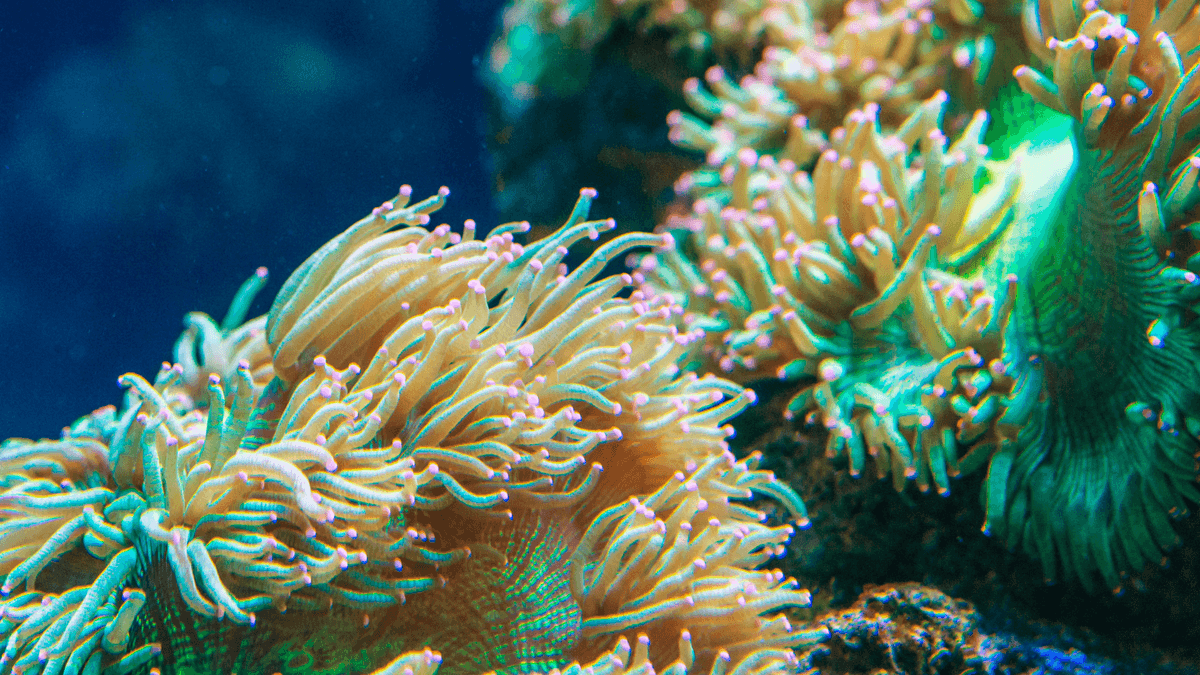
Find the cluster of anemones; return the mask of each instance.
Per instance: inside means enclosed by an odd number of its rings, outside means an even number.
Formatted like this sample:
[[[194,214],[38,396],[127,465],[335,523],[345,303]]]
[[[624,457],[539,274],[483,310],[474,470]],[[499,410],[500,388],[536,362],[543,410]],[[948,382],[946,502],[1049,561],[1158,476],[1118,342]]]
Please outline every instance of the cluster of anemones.
[[[1083,4],[1048,1],[1031,5],[1026,15],[1030,49],[1053,67],[1049,77],[1022,65],[1013,74],[1025,94],[1007,94],[996,109],[1003,160],[989,160],[982,142],[987,116],[980,112],[955,133],[941,131],[948,96],[937,93],[903,120],[913,87],[881,88],[895,99],[854,109],[824,138],[815,119],[859,100],[816,96],[837,87],[815,85],[839,72],[833,65],[809,68],[811,92],[758,72],[735,85],[719,71],[709,71],[711,94],[693,82],[686,91],[709,124],[680,113],[671,118],[675,141],[707,152],[708,166],[683,178],[679,188],[695,199],[692,215],[667,223],[677,239],[666,250],[641,260],[640,272],[658,292],[673,292],[687,308],[685,330],[700,337],[693,367],[723,371],[745,383],[771,370],[803,387],[788,409],[828,428],[830,455],[848,454],[853,474],[873,455],[880,475],[946,491],[953,474],[987,465],[985,530],[1042,560],[1047,580],[1065,573],[1091,587],[1097,573],[1110,588],[1120,589],[1122,575],[1158,558],[1176,539],[1169,522],[1200,496],[1195,484],[1199,426],[1194,322],[1200,264],[1187,226],[1200,195],[1200,153],[1195,130],[1200,83],[1195,71],[1200,20],[1194,2]],[[909,50],[906,38],[878,41],[876,48]],[[879,19],[872,31],[894,26]]]

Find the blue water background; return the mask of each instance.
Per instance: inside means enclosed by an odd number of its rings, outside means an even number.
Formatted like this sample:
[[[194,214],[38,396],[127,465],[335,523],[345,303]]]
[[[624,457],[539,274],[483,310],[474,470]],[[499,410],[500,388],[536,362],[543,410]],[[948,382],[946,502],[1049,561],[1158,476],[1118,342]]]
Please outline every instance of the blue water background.
[[[150,376],[169,358],[185,312],[202,310],[220,319],[238,285],[262,264],[272,276],[253,311],[263,313],[285,277],[313,250],[409,182],[422,198],[444,184],[453,188],[450,202],[435,222],[458,224],[470,216],[487,225],[496,220],[484,140],[487,114],[475,67],[495,27],[500,0],[245,2],[9,2],[0,6],[0,359],[0,437],[57,437],[62,426],[104,404],[120,403],[117,376],[130,370]]]

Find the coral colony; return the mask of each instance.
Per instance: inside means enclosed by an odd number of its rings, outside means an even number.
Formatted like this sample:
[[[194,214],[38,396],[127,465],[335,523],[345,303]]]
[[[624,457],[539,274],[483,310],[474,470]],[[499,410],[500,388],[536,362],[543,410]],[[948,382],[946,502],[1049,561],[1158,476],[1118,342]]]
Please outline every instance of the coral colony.
[[[693,110],[670,115],[670,138],[708,160],[677,183],[693,207],[658,233],[614,236],[573,270],[563,262],[573,244],[615,228],[615,222],[586,220],[595,191],[584,189],[569,220],[548,238],[522,243],[528,223],[503,224],[478,240],[474,224],[429,226],[449,190],[412,205],[408,187],[315,252],[285,283],[266,317],[244,321],[265,270],[248,280],[223,323],[191,314],[174,356],[152,380],[124,374],[125,402],[76,420],[58,440],[7,440],[2,446],[0,673],[590,673],[787,672],[829,630],[788,620],[810,595],[768,564],[808,520],[794,489],[729,450],[730,421],[756,400],[748,386],[767,376],[797,383],[787,414],[825,427],[829,456],[847,458],[850,471],[947,493],[956,475],[985,470],[986,532],[1042,562],[1045,575],[1113,589],[1177,540],[1169,522],[1195,500],[1200,403],[1194,304],[1200,296],[1190,222],[1199,196],[1200,8],[1190,0],[1028,4],[958,0],[733,4],[704,12],[680,0],[571,6],[532,0],[511,7],[505,28],[566,44],[631,16],[678,31],[677,49],[725,51],[761,44],[762,62],[738,82],[717,66],[684,87]],[[537,57],[501,39],[491,57],[498,78],[515,59]],[[1012,71],[996,41],[1016,29],[1027,37]],[[637,253],[632,272],[600,278],[607,261]],[[527,95],[534,82],[509,82]]]

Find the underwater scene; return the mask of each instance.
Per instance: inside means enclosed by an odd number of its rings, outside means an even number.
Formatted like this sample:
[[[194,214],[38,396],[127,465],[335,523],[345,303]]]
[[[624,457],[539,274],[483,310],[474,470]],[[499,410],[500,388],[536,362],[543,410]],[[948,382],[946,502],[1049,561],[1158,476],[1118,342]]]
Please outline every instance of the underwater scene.
[[[0,11],[0,349],[0,675],[965,675],[1200,673],[1200,446],[1200,0],[508,0],[108,3],[68,2]]]

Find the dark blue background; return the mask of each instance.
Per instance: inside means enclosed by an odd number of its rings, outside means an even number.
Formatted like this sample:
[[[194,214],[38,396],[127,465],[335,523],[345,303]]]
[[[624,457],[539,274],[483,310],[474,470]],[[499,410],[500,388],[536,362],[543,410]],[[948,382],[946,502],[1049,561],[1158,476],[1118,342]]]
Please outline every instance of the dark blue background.
[[[485,225],[496,221],[484,140],[485,100],[475,68],[496,25],[500,0],[444,0],[437,2],[341,1],[318,2],[96,3],[91,2],[5,3],[0,12],[0,368],[0,438],[57,436],[62,426],[102,405],[120,402],[116,376],[131,370],[151,377],[171,353],[185,312],[203,310],[219,320],[238,285],[260,265],[269,267],[272,279],[254,308],[260,314],[291,270],[325,241],[409,182],[420,197],[448,184],[452,199],[436,221],[457,224],[471,216]]]

